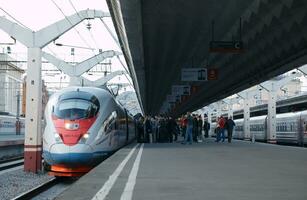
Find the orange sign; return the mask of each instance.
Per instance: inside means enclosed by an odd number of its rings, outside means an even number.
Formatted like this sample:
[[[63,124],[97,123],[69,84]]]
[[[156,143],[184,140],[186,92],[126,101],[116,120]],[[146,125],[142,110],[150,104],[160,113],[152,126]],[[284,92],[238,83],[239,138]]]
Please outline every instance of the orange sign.
[[[218,78],[218,70],[216,69],[208,69],[207,73],[208,71],[208,74],[207,79],[210,80],[217,80]]]

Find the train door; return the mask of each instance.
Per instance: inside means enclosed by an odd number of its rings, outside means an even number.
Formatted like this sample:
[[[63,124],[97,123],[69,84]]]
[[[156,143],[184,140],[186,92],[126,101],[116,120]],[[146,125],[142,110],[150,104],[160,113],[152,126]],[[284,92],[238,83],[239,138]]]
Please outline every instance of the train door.
[[[268,133],[267,135],[268,129],[268,118],[266,115],[264,122],[264,141],[265,143],[268,139]]]
[[[127,110],[125,108],[125,112],[126,124],[126,142],[130,141],[129,140],[129,122]]]
[[[307,115],[304,115],[303,112],[300,116],[299,126],[298,131],[298,144],[301,146],[305,146],[303,145],[307,143]]]

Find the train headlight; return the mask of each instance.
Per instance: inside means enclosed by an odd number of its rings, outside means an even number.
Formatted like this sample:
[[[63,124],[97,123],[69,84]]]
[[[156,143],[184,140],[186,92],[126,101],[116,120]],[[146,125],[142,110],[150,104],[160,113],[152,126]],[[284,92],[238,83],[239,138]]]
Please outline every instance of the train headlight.
[[[89,137],[90,133],[88,132],[84,134],[83,134],[79,142],[79,143],[84,144],[87,140]]]
[[[69,129],[67,130],[71,129],[71,125],[69,123],[65,123],[65,129]]]

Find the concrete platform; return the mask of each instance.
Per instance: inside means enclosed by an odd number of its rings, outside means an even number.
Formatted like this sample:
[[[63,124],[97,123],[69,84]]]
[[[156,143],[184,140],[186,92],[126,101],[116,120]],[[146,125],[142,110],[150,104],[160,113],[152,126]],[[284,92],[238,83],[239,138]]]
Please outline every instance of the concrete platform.
[[[231,144],[225,143],[215,143],[212,139],[203,143],[188,145],[183,145],[179,143],[167,144],[145,144],[141,154],[139,152],[140,146],[131,154],[134,144],[122,149],[79,180],[68,190],[61,194],[57,199],[65,200],[70,199],[118,199],[151,200],[155,199],[194,200],[251,200],[284,199],[307,200],[307,148],[281,146],[257,143],[253,144],[242,141],[235,141]],[[124,167],[120,172],[118,166]],[[137,157],[141,158],[138,166],[138,161]],[[124,166],[123,161],[128,160]],[[132,157],[126,157],[130,153]]]

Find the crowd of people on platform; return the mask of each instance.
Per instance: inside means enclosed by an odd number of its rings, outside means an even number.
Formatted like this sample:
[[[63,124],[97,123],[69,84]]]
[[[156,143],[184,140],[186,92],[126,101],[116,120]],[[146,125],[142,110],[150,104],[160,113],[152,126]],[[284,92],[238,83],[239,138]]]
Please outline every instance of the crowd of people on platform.
[[[159,143],[170,142],[170,143],[178,141],[178,136],[182,136],[184,138],[182,144],[189,142],[189,144],[205,141],[204,140],[209,137],[210,124],[208,121],[207,115],[204,116],[204,121],[201,115],[193,114],[188,112],[186,115],[182,115],[179,119],[175,119],[171,117],[161,115],[152,117],[150,116],[140,117],[137,121],[137,138],[138,142],[144,142],[148,143],[159,142]],[[217,118],[217,123],[216,127],[214,131],[216,134],[216,142],[225,141],[225,130],[227,130],[228,138],[228,142],[231,144],[232,134],[235,124],[232,117],[226,118],[222,116]]]
[[[178,135],[180,134],[180,130],[178,125],[175,119],[174,118],[160,115],[160,116],[151,117],[151,116],[140,117],[137,122],[137,129],[138,134],[137,138],[139,142],[161,142],[159,143],[177,141],[178,139]]]

